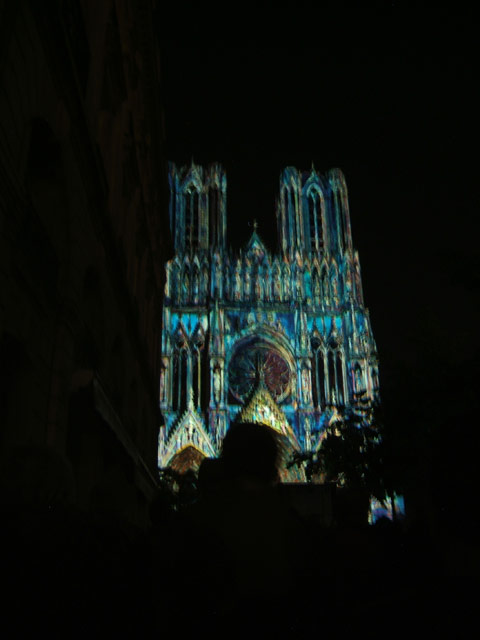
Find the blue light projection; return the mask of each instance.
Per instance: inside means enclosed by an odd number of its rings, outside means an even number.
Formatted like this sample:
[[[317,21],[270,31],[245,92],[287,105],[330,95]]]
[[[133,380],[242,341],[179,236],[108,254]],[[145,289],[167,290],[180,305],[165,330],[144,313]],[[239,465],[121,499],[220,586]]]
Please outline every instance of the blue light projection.
[[[405,516],[405,510],[404,497],[395,493],[392,499],[388,499],[383,502],[373,497],[370,502],[369,521],[370,524],[374,524],[383,518],[385,518],[391,521],[396,520],[402,520]]]
[[[203,167],[193,164],[180,168],[169,164],[170,202],[170,222],[176,255],[167,263],[163,323],[160,407],[166,423],[160,431],[159,467],[171,466],[181,471],[197,467],[203,456],[216,456],[231,421],[240,418],[261,421],[280,433],[291,452],[319,451],[328,425],[346,413],[360,394],[372,402],[378,397],[378,361],[368,311],[364,306],[358,253],[353,249],[347,191],[343,173],[335,168],[322,175],[313,168],[305,173],[289,166],[281,173],[276,212],[279,253],[271,254],[264,245],[255,223],[249,242],[238,253],[226,248],[227,209],[225,172],[218,163]],[[300,479],[291,472],[283,470],[283,479]]]

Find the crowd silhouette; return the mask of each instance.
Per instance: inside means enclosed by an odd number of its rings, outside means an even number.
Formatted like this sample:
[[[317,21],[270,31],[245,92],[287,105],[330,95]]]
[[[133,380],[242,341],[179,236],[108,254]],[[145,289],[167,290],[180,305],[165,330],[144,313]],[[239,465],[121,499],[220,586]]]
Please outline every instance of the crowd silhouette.
[[[90,636],[127,637],[174,632],[187,637],[205,629],[211,637],[291,635],[302,637],[319,632],[352,633],[374,629],[408,629],[410,625],[436,628],[436,624],[457,626],[456,607],[438,613],[439,605],[459,601],[442,575],[441,562],[427,540],[385,519],[372,526],[359,526],[347,520],[328,527],[300,514],[278,489],[278,445],[270,428],[255,424],[233,424],[225,437],[220,458],[203,460],[197,477],[186,483],[182,495],[174,495],[164,483],[150,506],[150,529],[144,532],[113,513],[96,509],[86,514],[76,507],[74,476],[66,458],[44,446],[18,446],[2,464],[0,479],[2,515],[3,584],[3,630],[9,625],[18,633],[60,632],[64,637]]]

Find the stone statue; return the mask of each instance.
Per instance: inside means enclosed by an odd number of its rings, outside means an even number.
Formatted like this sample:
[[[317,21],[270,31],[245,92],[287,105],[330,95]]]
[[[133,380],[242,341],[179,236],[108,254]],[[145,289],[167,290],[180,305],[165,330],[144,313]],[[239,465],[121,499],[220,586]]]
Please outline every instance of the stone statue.
[[[220,403],[221,397],[221,371],[219,367],[217,366],[214,370],[213,376],[214,380],[213,379],[214,393],[214,398],[217,405],[221,404]]]

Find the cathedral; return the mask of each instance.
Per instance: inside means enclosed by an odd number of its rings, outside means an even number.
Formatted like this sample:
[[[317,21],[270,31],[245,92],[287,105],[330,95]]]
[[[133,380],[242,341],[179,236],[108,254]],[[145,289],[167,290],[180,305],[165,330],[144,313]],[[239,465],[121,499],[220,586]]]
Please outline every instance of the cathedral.
[[[227,248],[227,177],[221,165],[198,166],[192,162],[188,167],[169,166],[170,203],[169,212],[175,256],[167,263],[163,319],[160,406],[164,421],[159,438],[159,468],[170,467],[178,471],[196,470],[204,457],[217,457],[224,436],[233,420],[268,424],[278,436],[285,462],[292,454],[319,450],[328,426],[351,409],[359,396],[374,401],[379,392],[377,355],[368,312],[364,305],[358,253],[353,249],[347,190],[344,175],[338,168],[324,174],[288,167],[281,173],[276,211],[278,250],[274,255],[267,249],[254,222],[250,240],[237,253]],[[301,474],[295,475],[284,466],[281,473],[284,481],[302,480]]]

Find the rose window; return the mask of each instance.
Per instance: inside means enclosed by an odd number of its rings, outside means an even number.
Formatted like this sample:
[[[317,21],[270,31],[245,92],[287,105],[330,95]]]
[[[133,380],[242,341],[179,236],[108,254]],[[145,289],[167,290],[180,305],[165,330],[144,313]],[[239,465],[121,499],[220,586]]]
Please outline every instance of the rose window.
[[[235,399],[244,403],[262,378],[277,404],[289,396],[291,384],[291,375],[289,366],[280,353],[270,346],[261,342],[254,342],[239,348],[232,358],[229,369],[229,384],[230,390]]]

